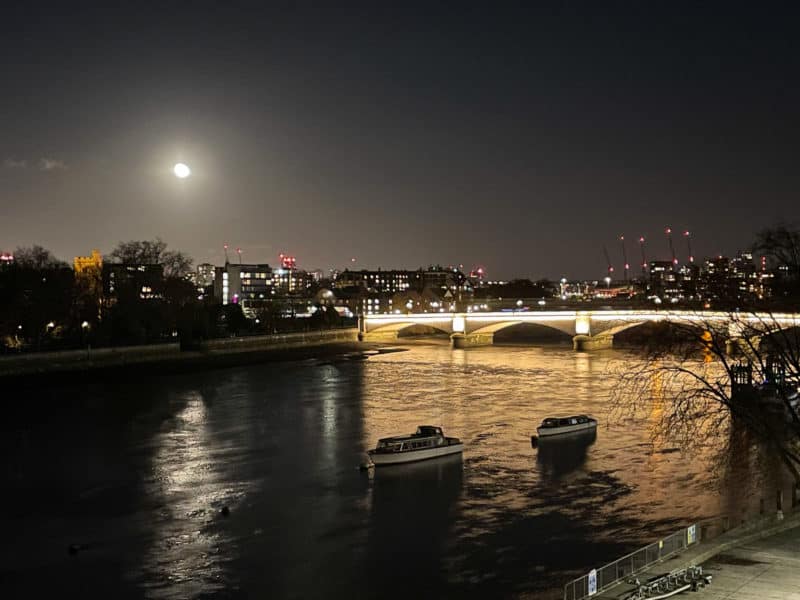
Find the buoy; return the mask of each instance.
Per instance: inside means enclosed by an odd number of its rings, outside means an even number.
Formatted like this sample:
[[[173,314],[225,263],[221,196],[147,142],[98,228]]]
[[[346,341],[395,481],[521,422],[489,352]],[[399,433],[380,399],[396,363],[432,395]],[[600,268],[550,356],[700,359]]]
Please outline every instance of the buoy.
[[[229,507],[226,505],[227,506],[223,506],[220,512],[223,517],[228,517],[230,513]]]
[[[535,448],[538,446],[538,436],[534,435],[532,435],[531,438],[531,445],[534,449]]]

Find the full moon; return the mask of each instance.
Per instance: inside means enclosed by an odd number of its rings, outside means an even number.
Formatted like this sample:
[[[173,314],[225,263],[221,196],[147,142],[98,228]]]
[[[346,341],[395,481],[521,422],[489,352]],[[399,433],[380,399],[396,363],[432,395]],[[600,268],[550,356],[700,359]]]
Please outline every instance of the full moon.
[[[181,178],[181,179],[186,178],[191,174],[191,170],[188,165],[182,163],[178,163],[173,166],[173,171],[176,177]]]

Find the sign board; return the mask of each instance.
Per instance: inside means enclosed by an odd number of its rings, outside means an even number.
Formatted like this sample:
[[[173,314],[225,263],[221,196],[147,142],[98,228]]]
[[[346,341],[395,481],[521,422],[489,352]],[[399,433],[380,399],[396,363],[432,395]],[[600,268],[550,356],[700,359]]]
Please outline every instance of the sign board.
[[[595,568],[589,572],[588,577],[588,595],[593,595],[597,593],[597,572]]]
[[[687,545],[691,545],[697,541],[696,536],[696,525],[691,525],[687,530]]]

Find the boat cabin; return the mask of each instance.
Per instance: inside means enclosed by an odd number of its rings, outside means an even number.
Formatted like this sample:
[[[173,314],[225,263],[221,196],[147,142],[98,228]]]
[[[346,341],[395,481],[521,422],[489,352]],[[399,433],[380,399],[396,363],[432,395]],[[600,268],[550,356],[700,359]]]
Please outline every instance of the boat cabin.
[[[592,421],[588,416],[584,415],[561,418],[548,418],[544,419],[540,427],[543,428],[549,428],[564,427],[582,424],[587,424]]]
[[[414,435],[417,436],[443,436],[443,433],[441,427],[433,426],[418,426]]]
[[[381,452],[403,452],[407,451],[438,447],[446,443],[441,427],[431,426],[418,426],[416,432],[409,436],[403,436],[380,439],[376,449]]]

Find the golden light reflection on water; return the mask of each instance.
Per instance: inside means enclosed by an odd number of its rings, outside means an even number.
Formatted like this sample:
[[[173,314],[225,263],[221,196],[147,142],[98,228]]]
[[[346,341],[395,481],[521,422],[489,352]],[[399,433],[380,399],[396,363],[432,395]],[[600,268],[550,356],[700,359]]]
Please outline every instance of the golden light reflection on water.
[[[612,387],[618,382],[607,375],[611,361],[638,361],[638,357],[620,352],[576,353],[566,348],[495,347],[453,351],[448,347],[414,346],[410,351],[371,358],[364,371],[364,449],[373,447],[379,437],[412,432],[418,424],[442,425],[446,434],[464,439],[464,485],[490,490],[491,500],[465,501],[463,508],[489,531],[508,510],[536,513],[552,510],[554,489],[566,487],[574,491],[558,510],[584,512],[589,500],[595,519],[613,521],[616,516],[645,513],[664,521],[682,522],[719,513],[721,500],[711,473],[717,471],[713,448],[700,446],[685,454],[675,442],[657,433],[665,415],[663,381],[652,381],[652,403],[644,421],[611,422],[604,420]],[[568,461],[567,452],[555,453],[551,460],[562,460],[566,469],[537,460],[537,451],[531,448],[530,437],[544,417],[583,413],[601,418],[597,440]],[[733,483],[722,481],[722,487]]]

